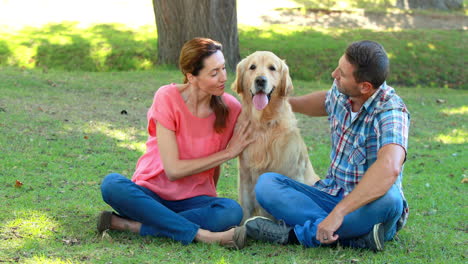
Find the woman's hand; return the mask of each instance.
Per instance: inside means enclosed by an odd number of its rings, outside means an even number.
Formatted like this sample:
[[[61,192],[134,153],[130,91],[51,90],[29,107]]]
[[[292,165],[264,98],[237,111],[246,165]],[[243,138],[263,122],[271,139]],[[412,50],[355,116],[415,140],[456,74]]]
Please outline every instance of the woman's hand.
[[[183,160],[179,159],[179,155],[177,142],[175,132],[168,129],[163,126],[159,122],[156,124],[158,139],[158,145],[165,172],[169,180],[174,181],[187,176],[196,174],[218,166],[224,162],[236,157],[244,148],[254,140],[252,136],[252,129],[249,122],[237,123],[232,136],[225,150],[213,154],[202,158]]]
[[[237,122],[234,130],[233,135],[228,144],[226,148],[231,158],[235,158],[251,143],[256,139],[253,135],[253,129],[249,120],[245,120],[247,121]]]

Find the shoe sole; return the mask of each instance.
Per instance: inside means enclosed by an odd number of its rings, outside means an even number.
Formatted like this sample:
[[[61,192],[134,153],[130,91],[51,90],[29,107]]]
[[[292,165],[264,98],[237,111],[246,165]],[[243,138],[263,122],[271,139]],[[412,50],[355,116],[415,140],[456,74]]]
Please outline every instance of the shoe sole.
[[[244,222],[243,226],[246,226],[247,223],[256,219],[264,219],[268,220],[273,221],[272,219],[262,216],[254,216],[256,217],[252,217],[248,219]]]
[[[376,224],[373,229],[373,234],[374,240],[376,244],[376,250],[378,251],[382,251],[384,248],[382,241],[381,242],[379,234],[380,232],[381,226],[382,224],[380,223],[378,224]]]

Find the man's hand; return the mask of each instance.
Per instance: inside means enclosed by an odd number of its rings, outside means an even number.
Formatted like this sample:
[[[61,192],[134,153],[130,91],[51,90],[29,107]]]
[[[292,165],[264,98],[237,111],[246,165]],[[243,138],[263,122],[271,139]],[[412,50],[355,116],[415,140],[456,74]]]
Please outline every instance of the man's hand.
[[[335,233],[337,229],[342,225],[344,217],[337,213],[333,211],[318,225],[318,226],[316,234],[316,239],[321,242],[319,243],[326,244],[330,244],[335,242],[340,237],[336,234]]]

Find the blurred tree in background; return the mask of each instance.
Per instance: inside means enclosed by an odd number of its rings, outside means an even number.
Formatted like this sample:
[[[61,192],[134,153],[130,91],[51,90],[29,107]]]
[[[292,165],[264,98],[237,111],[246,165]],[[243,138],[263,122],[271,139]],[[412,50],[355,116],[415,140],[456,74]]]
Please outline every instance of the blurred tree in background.
[[[158,64],[167,64],[178,65],[179,54],[182,46],[187,41],[195,37],[207,37],[220,42],[223,46],[223,51],[226,61],[226,66],[234,70],[240,58],[238,42],[237,16],[236,7],[236,0],[153,0],[153,4],[156,22],[158,38]]]

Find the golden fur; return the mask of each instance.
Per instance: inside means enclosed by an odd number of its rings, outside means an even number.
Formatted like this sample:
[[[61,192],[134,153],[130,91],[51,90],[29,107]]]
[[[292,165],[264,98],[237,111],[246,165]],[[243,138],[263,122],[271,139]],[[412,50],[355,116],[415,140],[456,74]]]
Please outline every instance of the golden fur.
[[[244,220],[254,215],[261,215],[270,217],[259,205],[255,198],[254,187],[260,175],[267,172],[277,172],[304,183],[311,185],[319,179],[315,173],[310,162],[306,146],[300,134],[295,116],[288,101],[288,95],[293,88],[287,64],[271,52],[263,51],[258,51],[243,59],[237,66],[237,73],[232,89],[242,97],[242,111],[238,121],[249,119],[253,127],[256,140],[245,149],[239,156],[239,199],[244,211]],[[258,110],[254,107],[253,97],[259,90],[270,95],[270,100],[264,109]],[[267,81],[261,89],[255,84],[258,77]]]

